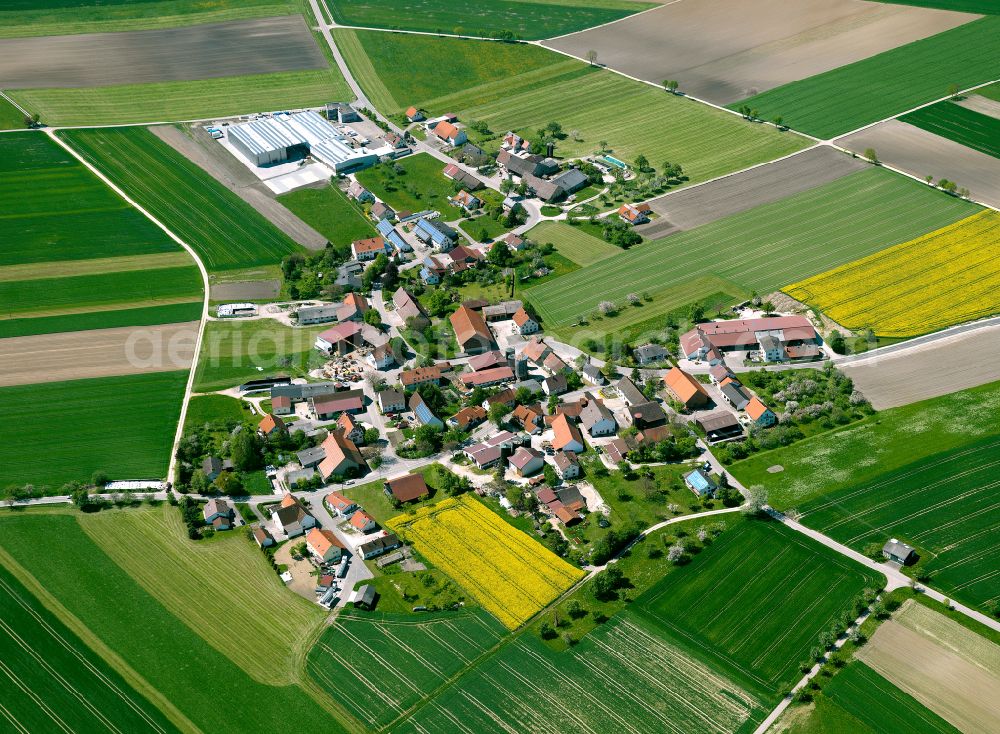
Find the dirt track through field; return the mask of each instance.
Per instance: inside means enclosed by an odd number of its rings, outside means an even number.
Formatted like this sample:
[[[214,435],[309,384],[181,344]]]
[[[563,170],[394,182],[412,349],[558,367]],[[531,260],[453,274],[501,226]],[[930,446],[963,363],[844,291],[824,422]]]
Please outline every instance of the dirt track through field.
[[[987,115],[996,119],[1000,119],[1000,102],[977,94],[973,94],[958,101],[957,104],[968,109]]]
[[[325,69],[328,63],[301,16],[292,16],[199,25],[160,30],[5,39],[0,40],[0,86],[6,89],[55,87],[82,87],[189,80],[311,69]]]
[[[930,175],[936,180],[944,178],[956,182],[958,186],[968,188],[973,199],[1000,209],[1000,159],[991,156],[898,120],[889,120],[857,133],[835,140],[836,144],[861,154],[870,147],[875,149],[881,161],[920,178]]]
[[[635,229],[646,238],[658,238],[675,231],[691,229],[758,206],[780,200],[827,183],[864,168],[866,164],[828,146],[821,146],[785,159],[730,176],[710,183],[663,196],[648,202],[652,208],[661,218]]]
[[[304,247],[315,251],[324,248],[328,239],[311,227],[275,199],[269,189],[249,170],[220,145],[201,126],[182,130],[174,126],[155,126],[149,128],[155,135],[189,160],[204,170],[215,179],[235,193],[279,229]]]
[[[0,339],[0,387],[36,383],[189,369],[192,363],[199,322],[94,330]]]
[[[997,646],[963,628],[953,621],[919,606],[905,608],[903,617],[885,622],[857,654],[858,658],[881,675],[959,729],[969,734],[1000,731],[997,724],[1000,719],[1000,671],[982,664],[997,656]],[[905,617],[914,611],[916,620]]]
[[[884,357],[843,364],[839,368],[854,381],[855,385],[869,400],[877,410],[900,406],[1000,380],[1000,325],[963,334],[925,346],[896,352]]]
[[[979,15],[852,0],[683,0],[605,27],[560,38],[544,44],[584,58],[589,50],[597,50],[599,63],[657,84],[666,79],[678,79],[682,91],[719,104],[728,104],[755,93],[832,69],[969,22]]]

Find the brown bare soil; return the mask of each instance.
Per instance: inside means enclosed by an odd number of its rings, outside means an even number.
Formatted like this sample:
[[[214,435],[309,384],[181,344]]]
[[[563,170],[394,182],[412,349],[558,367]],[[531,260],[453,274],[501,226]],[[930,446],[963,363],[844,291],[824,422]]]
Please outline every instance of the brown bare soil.
[[[840,369],[849,376],[877,410],[900,406],[1000,380],[1000,326],[981,329],[936,342],[930,345],[901,350],[888,355],[840,365]]]
[[[909,694],[963,732],[997,732],[1000,713],[1000,648],[949,619],[926,608],[911,602],[896,619],[885,622],[876,632],[869,643],[859,650],[857,657],[899,688]]]
[[[248,301],[269,300],[279,297],[281,282],[278,280],[261,280],[259,281],[239,281],[211,284],[210,289],[210,298],[214,301]]]
[[[192,365],[199,322],[188,322],[175,324],[95,330],[0,339],[0,386],[6,386],[187,369]]]
[[[661,237],[674,231],[690,229],[765,204],[777,201],[832,181],[864,168],[866,164],[828,146],[819,146],[785,159],[764,165],[698,186],[679,190],[649,201],[651,207],[661,218],[636,229],[646,238]]]
[[[220,145],[200,126],[193,126],[182,129],[171,125],[149,127],[157,137],[194,163],[249,204],[279,229],[304,247],[314,250],[325,248],[327,239],[276,200],[272,192],[249,170]]]
[[[973,94],[958,101],[959,105],[994,118],[1000,119],[1000,102],[977,94]]]
[[[882,162],[921,178],[931,175],[935,180],[946,178],[970,190],[972,198],[995,207],[1000,207],[1000,160],[924,130],[897,120],[889,120],[862,131],[836,140],[838,145],[861,154],[868,148],[874,148]]]
[[[599,63],[659,85],[665,78],[679,80],[683,92],[724,105],[759,92],[847,64],[957,26],[979,17],[971,14],[851,0],[682,0],[596,30],[582,31],[544,44],[584,58],[589,50],[597,51]]]
[[[301,16],[280,17],[199,25],[160,30],[0,39],[0,76],[4,88],[82,87],[188,80],[311,69],[326,69],[327,62]]]

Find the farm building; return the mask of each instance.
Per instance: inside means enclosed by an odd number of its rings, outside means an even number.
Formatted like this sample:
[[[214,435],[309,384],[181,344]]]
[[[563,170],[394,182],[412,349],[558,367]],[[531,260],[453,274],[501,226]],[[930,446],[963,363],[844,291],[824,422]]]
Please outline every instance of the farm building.
[[[422,242],[429,244],[442,251],[450,250],[458,241],[458,233],[452,227],[442,222],[423,218],[418,221],[414,231],[415,236]]]
[[[703,407],[711,401],[710,397],[701,384],[696,378],[677,367],[673,367],[664,378],[666,388],[671,397],[683,404],[688,410]]]
[[[545,462],[542,454],[535,449],[528,447],[519,447],[508,459],[509,464],[512,466],[519,476],[525,477],[542,470]]]
[[[521,335],[526,335],[538,332],[540,327],[538,322],[530,316],[523,307],[514,314],[512,319],[514,323],[516,332]]]
[[[708,441],[713,442],[742,435],[742,428],[736,416],[728,410],[719,410],[699,416],[695,422],[706,434]]]
[[[255,304],[249,303],[232,303],[230,304],[222,304],[217,307],[217,314],[218,318],[229,318],[252,317],[258,315],[258,308]]]
[[[600,401],[596,399],[590,399],[580,412],[580,420],[584,427],[592,437],[614,435],[617,429],[617,423],[611,411]]]
[[[553,437],[552,442],[552,446],[558,451],[571,451],[575,453],[582,453],[585,447],[583,441],[582,435],[576,425],[570,421],[566,415],[561,413],[555,417],[552,422]]]
[[[907,565],[913,562],[916,556],[915,551],[913,547],[895,538],[891,538],[883,547],[882,551],[883,555],[887,560],[898,563],[902,565]]]
[[[355,389],[336,392],[311,398],[309,402],[310,409],[318,420],[332,420],[345,413],[357,414],[364,409],[364,391],[360,389]]]
[[[517,447],[526,445],[530,442],[526,436],[519,436],[509,431],[502,431],[479,443],[471,446],[464,450],[465,455],[481,469],[486,469],[496,465],[504,458],[511,455]]]
[[[314,347],[327,356],[337,355],[345,355],[363,344],[362,327],[353,321],[349,321],[338,324],[334,327],[320,333],[316,338]]]
[[[274,539],[268,530],[260,524],[253,526],[252,531],[253,538],[260,548],[265,548],[269,547],[275,544]]]
[[[462,306],[449,316],[460,349],[467,354],[477,354],[491,350],[495,346],[493,337],[481,313]]]
[[[384,491],[387,496],[401,503],[405,503],[418,500],[429,495],[429,490],[424,479],[421,474],[408,474],[385,482]]]
[[[358,547],[358,551],[362,558],[366,560],[371,559],[398,548],[402,545],[398,537],[394,534],[389,533],[384,536],[375,538],[362,544]]]
[[[390,414],[402,412],[406,409],[405,396],[397,390],[387,389],[378,392],[377,399],[380,411],[384,414]]]
[[[303,307],[296,311],[299,325],[309,325],[329,322],[337,320],[337,313],[341,306],[339,305],[320,305],[322,306]]]
[[[424,367],[418,367],[400,372],[400,384],[407,388],[429,383],[440,384],[443,376],[443,369],[441,365],[433,365]]]
[[[783,316],[776,317],[701,323],[680,337],[680,344],[683,355],[690,360],[703,359],[716,363],[721,361],[721,352],[736,352],[764,351],[768,361],[782,361],[788,358],[788,347],[818,346],[818,336],[811,322],[805,316]]]
[[[329,481],[331,477],[338,476],[343,477],[358,471],[365,466],[364,460],[355,444],[340,431],[335,430],[329,433],[321,446],[324,450],[325,456],[318,466],[318,470],[325,481]]]
[[[483,188],[483,184],[477,177],[461,168],[457,165],[452,163],[445,166],[442,172],[444,176],[463,185],[470,191],[475,191]]]
[[[361,117],[352,106],[344,102],[334,102],[326,104],[326,116],[328,120],[342,124],[361,121]]]
[[[397,252],[403,253],[412,251],[412,247],[407,243],[393,226],[388,218],[381,218],[376,224],[376,229],[389,245]]]
[[[227,138],[235,149],[257,166],[266,166],[285,162],[307,154],[330,167],[339,174],[355,171],[372,165],[378,161],[378,157],[364,148],[354,149],[340,132],[314,110],[293,114],[279,114],[270,118],[254,120],[229,127]]]

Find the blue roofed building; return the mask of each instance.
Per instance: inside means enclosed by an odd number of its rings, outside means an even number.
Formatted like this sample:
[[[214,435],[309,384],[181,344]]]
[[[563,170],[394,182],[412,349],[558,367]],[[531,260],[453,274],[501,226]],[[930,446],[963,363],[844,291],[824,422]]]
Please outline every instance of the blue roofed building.
[[[699,496],[712,496],[717,488],[717,484],[712,479],[703,469],[699,468],[690,472],[684,476],[684,480],[687,485],[693,492]]]
[[[412,251],[412,247],[405,241],[399,233],[387,219],[382,219],[376,223],[376,229],[386,242],[390,246],[397,252],[408,252]]]
[[[441,279],[439,275],[425,266],[420,269],[420,276],[424,283],[431,285],[439,284]]]
[[[443,430],[444,423],[437,417],[436,417],[419,393],[414,392],[409,400],[408,407],[413,412],[416,419],[421,425],[430,425]]]
[[[458,240],[458,233],[450,226],[442,222],[425,218],[418,220],[414,233],[422,242],[430,244],[443,251],[447,251],[454,247]]]

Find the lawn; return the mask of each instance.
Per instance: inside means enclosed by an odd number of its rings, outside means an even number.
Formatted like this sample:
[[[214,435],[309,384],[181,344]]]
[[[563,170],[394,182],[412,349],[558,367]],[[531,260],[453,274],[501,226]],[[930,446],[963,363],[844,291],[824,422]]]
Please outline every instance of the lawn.
[[[495,239],[507,233],[511,228],[506,226],[500,221],[485,214],[470,219],[461,221],[460,225],[464,232],[476,241],[485,243]]]
[[[46,135],[38,132],[0,134],[0,216],[4,223],[4,236],[0,241],[0,266],[163,253],[180,253],[180,248],[144,216],[126,203],[72,156]]]
[[[335,624],[327,628],[308,655],[307,670],[320,686],[332,696],[344,701],[351,713],[374,729],[387,725],[412,706],[418,703],[501,641],[508,631],[493,618],[480,610],[424,614],[420,616],[349,611],[339,615]]]
[[[810,650],[818,645],[819,635],[839,624],[865,587],[880,588],[885,579],[828,550],[779,523],[767,521],[745,522],[726,532],[678,572],[671,573],[633,604],[665,631],[677,644],[722,670],[764,698],[777,700],[801,677],[797,666],[810,658]]]
[[[991,156],[1000,158],[1000,119],[971,110],[949,101],[945,101],[915,111],[899,118],[902,121]]]
[[[106,471],[113,479],[161,479],[165,477],[180,410],[181,399],[188,375],[187,371],[158,373],[18,386],[0,388],[0,397],[10,414],[18,416],[17,426],[0,445],[0,465],[4,466],[3,486],[31,483],[49,494],[57,494],[62,484],[74,480],[88,481],[96,470]],[[41,447],[51,445],[55,438],[69,432],[73,440],[59,440],[56,448],[47,453],[45,462],[29,458]]]
[[[331,185],[320,189],[304,188],[278,197],[279,201],[301,219],[312,227],[335,245],[348,245],[353,241],[372,237],[377,235],[374,225],[336,186]]]
[[[345,486],[339,489],[343,494],[356,502],[382,524],[393,518],[437,501],[443,499],[441,475],[451,473],[448,469],[437,463],[433,463],[409,472],[422,474],[430,491],[430,496],[398,508],[394,507],[384,490],[384,481],[380,480],[358,485]],[[387,478],[394,478],[397,474],[390,473]]]
[[[175,732],[179,730],[159,710],[130,686],[126,681],[46,608],[4,568],[0,565],[0,607],[5,611],[0,626],[0,680],[0,696],[4,702],[0,710],[0,719],[6,719],[14,731],[54,731],[59,728],[83,732],[120,731],[142,731]]]
[[[339,733],[346,730],[334,715],[337,705],[309,682],[275,678],[277,685],[267,685],[256,680],[198,634],[217,636],[225,632],[238,641],[243,631],[229,626],[228,619],[244,617],[249,600],[245,594],[233,606],[225,603],[229,593],[213,598],[216,584],[236,583],[245,577],[262,582],[266,564],[248,558],[225,579],[213,569],[211,545],[193,551],[205,555],[205,562],[194,566],[205,581],[193,584],[209,594],[207,602],[219,612],[208,625],[213,629],[193,626],[186,621],[194,609],[183,609],[183,617],[176,616],[104,551],[79,525],[78,516],[64,511],[10,513],[0,517],[4,541],[0,561],[46,603],[55,605],[61,620],[73,619],[72,628],[89,646],[110,657],[129,682],[189,731],[237,732],[316,728]],[[157,592],[161,598],[185,594],[192,581],[165,568],[163,578],[170,579]],[[60,553],[56,556],[37,551],[58,537]],[[306,644],[306,640],[289,633],[284,642],[291,650]],[[225,715],[220,715],[220,684],[225,686]],[[147,555],[135,548],[121,548],[119,554]],[[257,551],[250,541],[236,537],[231,541],[247,543],[249,553]],[[163,511],[177,513],[174,507]]]
[[[758,454],[733,464],[730,471],[745,485],[764,484],[767,488],[771,505],[783,510],[794,508],[848,486],[859,486],[876,481],[883,474],[938,453],[959,450],[972,442],[998,433],[996,416],[1000,408],[1000,382],[987,385],[880,412],[854,424],[811,437],[790,446]],[[766,470],[774,466],[783,466],[783,471],[772,473]]]
[[[39,114],[44,124],[64,126],[109,125],[209,119],[284,109],[321,106],[333,99],[346,98],[350,94],[346,83],[337,69],[328,69],[272,73],[198,80],[76,88],[46,88],[7,90],[10,97],[23,107]]]
[[[18,37],[152,29],[260,17],[286,15],[296,11],[296,3],[292,0],[191,0],[6,0],[0,7],[0,37]]]
[[[460,8],[445,0],[330,0],[328,5],[337,24],[491,37],[499,31],[510,31],[517,37],[531,40],[557,36],[608,23],[652,7],[657,4],[620,0],[496,0]]]
[[[996,59],[1000,51],[1000,15],[980,19],[941,33],[811,77],[772,89],[729,106],[733,108],[744,105],[758,110],[765,120],[780,114],[785,125],[821,138],[832,138],[946,96],[952,84],[964,89],[995,79],[997,75]]]
[[[656,623],[628,611],[591,634],[570,650],[554,654],[533,634],[525,634],[489,658],[421,708],[394,730],[400,734],[451,734],[459,721],[463,731],[622,732],[626,734],[661,732],[719,734],[748,734],[766,714],[760,700],[732,679],[688,655],[682,647],[663,637]]]
[[[104,552],[174,616],[183,619],[209,643],[258,681],[292,680],[296,677],[295,642],[306,639],[323,619],[322,609],[295,594],[289,593],[256,546],[246,538],[242,529],[219,534],[211,544],[189,541],[180,511],[165,504],[158,508],[89,514],[80,518],[81,527]]]
[[[194,388],[198,392],[206,392],[233,387],[249,379],[279,374],[299,376],[325,361],[313,346],[316,336],[330,325],[300,328],[288,327],[270,319],[256,321],[239,322],[231,321],[211,321],[207,323],[199,356]]]
[[[45,317],[0,319],[0,338],[133,326],[147,326],[163,324],[180,323],[199,320],[202,313],[202,301],[168,304],[167,305],[76,313]]]
[[[398,516],[386,524],[432,563],[450,576],[486,609],[510,629],[515,629],[573,585],[583,574],[528,536],[515,529],[473,497],[464,494],[458,498],[449,498],[410,514]]]
[[[443,175],[444,164],[427,153],[420,153],[391,163],[377,165],[357,173],[357,180],[380,199],[384,201],[397,211],[406,210],[412,212],[427,210],[438,210],[442,215],[442,220],[449,221],[462,216],[463,211],[449,202],[447,197],[454,193],[454,183]]]
[[[1000,272],[992,258],[983,258],[983,252],[996,252],[1000,246],[1000,215],[991,210],[985,210],[959,222],[784,288],[789,295],[821,310],[842,326],[856,330],[871,328],[878,336],[911,337],[1000,312]],[[955,291],[963,293],[961,298],[954,298]]]
[[[10,130],[19,129],[25,127],[25,122],[23,113],[7,100],[7,99],[0,97],[0,130]]]
[[[975,213],[980,208],[884,170],[872,167],[785,199],[635,247],[546,284],[528,290],[527,297],[548,325],[565,325],[594,311],[600,301],[610,300],[627,312],[626,297],[628,293],[663,292],[704,276],[720,277],[746,290],[764,292],[911,239]],[[705,296],[720,290],[717,285],[709,285]]]
[[[59,134],[137,202],[148,210],[197,252],[208,270],[232,270],[276,263],[286,255],[301,250],[298,246],[241,199],[144,128],[108,128],[64,131]]]
[[[936,453],[879,475],[872,480],[851,484],[800,506],[804,523],[845,544],[866,552],[878,551],[887,538],[896,537],[914,546],[922,560],[912,572],[930,574],[934,587],[967,603],[982,608],[988,603],[1000,602],[995,576],[1000,565],[1000,546],[997,541],[996,495],[1000,483],[996,478],[1000,458],[1000,436],[992,435],[940,453]]]
[[[579,228],[560,222],[541,222],[526,233],[527,238],[539,244],[552,244],[560,254],[581,266],[585,266],[606,258],[623,253],[620,248],[588,233]]]
[[[247,418],[252,420],[253,416],[246,407],[244,402],[235,398],[224,395],[197,395],[190,398],[185,417],[185,429],[192,427],[200,427],[206,423],[225,422],[235,421],[240,422]]]

